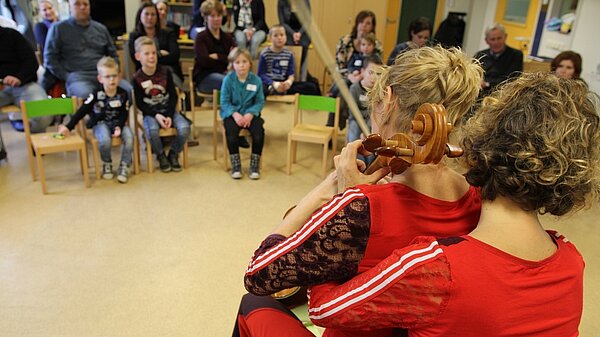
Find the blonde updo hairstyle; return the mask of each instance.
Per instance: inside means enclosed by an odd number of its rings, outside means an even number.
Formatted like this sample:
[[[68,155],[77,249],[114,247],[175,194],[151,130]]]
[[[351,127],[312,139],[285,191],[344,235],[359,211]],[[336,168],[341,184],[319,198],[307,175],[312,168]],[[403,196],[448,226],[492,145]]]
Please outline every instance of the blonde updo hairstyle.
[[[464,114],[470,110],[478,96],[483,75],[483,71],[478,61],[468,56],[456,48],[445,49],[439,46],[409,50],[399,55],[392,66],[381,68],[380,73],[369,95],[372,108],[372,122],[376,123],[383,128],[392,128],[393,132],[410,132],[411,122],[419,106],[424,103],[435,103],[444,105],[448,113],[448,121],[456,126],[461,120]],[[381,109],[382,103],[386,101],[389,90],[391,90],[391,100],[386,109]],[[400,112],[395,120],[390,120],[391,114],[395,109]]]
[[[537,73],[523,74],[518,78],[505,84],[483,102],[482,106],[463,128],[463,138],[464,158],[468,171],[465,176],[471,185],[480,187],[482,200],[493,200],[501,196],[510,199],[526,211],[535,211],[541,214],[548,213],[559,216],[586,206],[590,200],[597,200],[600,189],[600,119],[598,115],[598,96],[590,92],[585,84],[579,81],[561,79],[553,75]]]

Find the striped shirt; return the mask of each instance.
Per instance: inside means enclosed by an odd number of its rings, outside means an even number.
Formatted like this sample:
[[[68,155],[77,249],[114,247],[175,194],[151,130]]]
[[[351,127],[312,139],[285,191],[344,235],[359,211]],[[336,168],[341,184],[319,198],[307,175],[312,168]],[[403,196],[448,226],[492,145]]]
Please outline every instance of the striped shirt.
[[[287,80],[289,77],[294,75],[295,65],[293,54],[291,51],[285,48],[280,52],[274,52],[270,47],[266,47],[262,52],[259,58],[258,70],[257,72],[263,83],[264,84],[269,85],[274,81],[281,82]]]

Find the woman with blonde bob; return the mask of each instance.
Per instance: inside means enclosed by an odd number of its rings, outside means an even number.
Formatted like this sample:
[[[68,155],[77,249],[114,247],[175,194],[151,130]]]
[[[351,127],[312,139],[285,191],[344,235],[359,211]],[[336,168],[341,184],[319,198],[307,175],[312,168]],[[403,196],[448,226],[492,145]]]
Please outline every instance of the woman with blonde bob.
[[[538,215],[548,213],[559,216],[578,210],[598,199],[600,188],[600,124],[597,96],[589,92],[585,84],[544,74],[524,74],[519,78],[506,84],[490,98],[486,99],[477,114],[467,122],[462,143],[465,151],[466,179],[471,185],[480,188],[482,201],[481,216],[476,228],[470,234],[440,239],[436,236],[416,238],[410,246],[398,249],[374,267],[340,285],[329,283],[313,288],[309,309],[311,319],[318,325],[348,329],[379,329],[406,328],[409,336],[577,336],[582,313],[584,261],[574,245],[558,232],[543,229]],[[340,162],[349,163],[357,148],[357,144],[349,144]]]
[[[470,186],[461,175],[442,163],[435,165],[414,165],[401,174],[392,176],[387,184],[377,184],[390,170],[382,169],[371,175],[364,175],[357,169],[356,151],[349,162],[336,159],[337,172],[331,174],[302,200],[263,242],[251,260],[245,276],[245,288],[253,294],[244,296],[238,318],[238,327],[245,332],[264,314],[272,319],[273,311],[256,310],[269,305],[256,295],[266,295],[293,286],[312,286],[331,281],[342,281],[370,269],[396,249],[408,245],[416,235],[434,235],[445,236],[466,234],[473,229],[479,217],[481,203],[478,190]],[[443,104],[448,111],[451,122],[456,124],[476,100],[483,71],[476,61],[455,48],[448,50],[438,47],[424,47],[401,54],[393,66],[381,68],[379,76],[371,92],[373,130],[387,138],[398,132],[410,132],[410,123],[418,107],[425,102]],[[328,329],[327,336],[392,336],[393,330],[373,331],[362,331],[358,328],[352,330],[342,328]],[[292,331],[282,336],[303,336],[302,332],[294,330],[294,318],[282,310],[275,320],[285,327],[279,332]],[[360,141],[349,146],[358,146]],[[359,161],[359,168],[365,164]]]

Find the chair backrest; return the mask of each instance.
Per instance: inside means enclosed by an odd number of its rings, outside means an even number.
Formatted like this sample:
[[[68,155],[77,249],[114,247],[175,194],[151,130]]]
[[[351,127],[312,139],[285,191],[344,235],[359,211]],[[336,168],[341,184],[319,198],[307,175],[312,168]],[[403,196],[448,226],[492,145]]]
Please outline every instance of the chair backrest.
[[[294,70],[295,81],[301,81],[301,66],[302,46],[300,45],[295,45],[291,46],[285,46],[293,53],[295,69]]]
[[[296,94],[296,107],[294,115],[294,125],[295,125],[302,121],[302,111],[307,110],[313,110],[330,113],[335,113],[336,117],[335,118],[334,127],[337,129],[339,122],[339,98],[334,98],[326,96],[308,95],[302,95]]]
[[[49,99],[32,101],[26,101],[22,100],[20,102],[25,134],[29,145],[31,141],[30,138],[31,133],[29,125],[29,118],[60,115],[71,115],[77,111],[78,102],[78,98],[53,98]]]

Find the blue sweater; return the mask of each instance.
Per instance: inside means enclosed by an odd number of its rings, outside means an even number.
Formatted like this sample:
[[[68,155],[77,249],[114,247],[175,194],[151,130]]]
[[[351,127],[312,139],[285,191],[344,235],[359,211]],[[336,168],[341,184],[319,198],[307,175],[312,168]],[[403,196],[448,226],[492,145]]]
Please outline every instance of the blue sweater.
[[[46,45],[44,49],[44,54],[45,66],[53,74],[60,79],[66,80],[70,72],[97,72],[96,65],[99,59],[104,56],[112,56],[118,63],[118,55],[109,32],[105,26],[98,22],[91,20],[88,26],[82,26],[76,23],[74,18],[69,18],[51,26],[47,36]]]
[[[223,120],[233,115],[234,112],[238,112],[243,115],[250,113],[256,116],[260,116],[265,101],[261,79],[250,71],[245,82],[239,81],[235,72],[230,72],[225,77],[222,83],[220,100],[221,106],[220,116]]]

